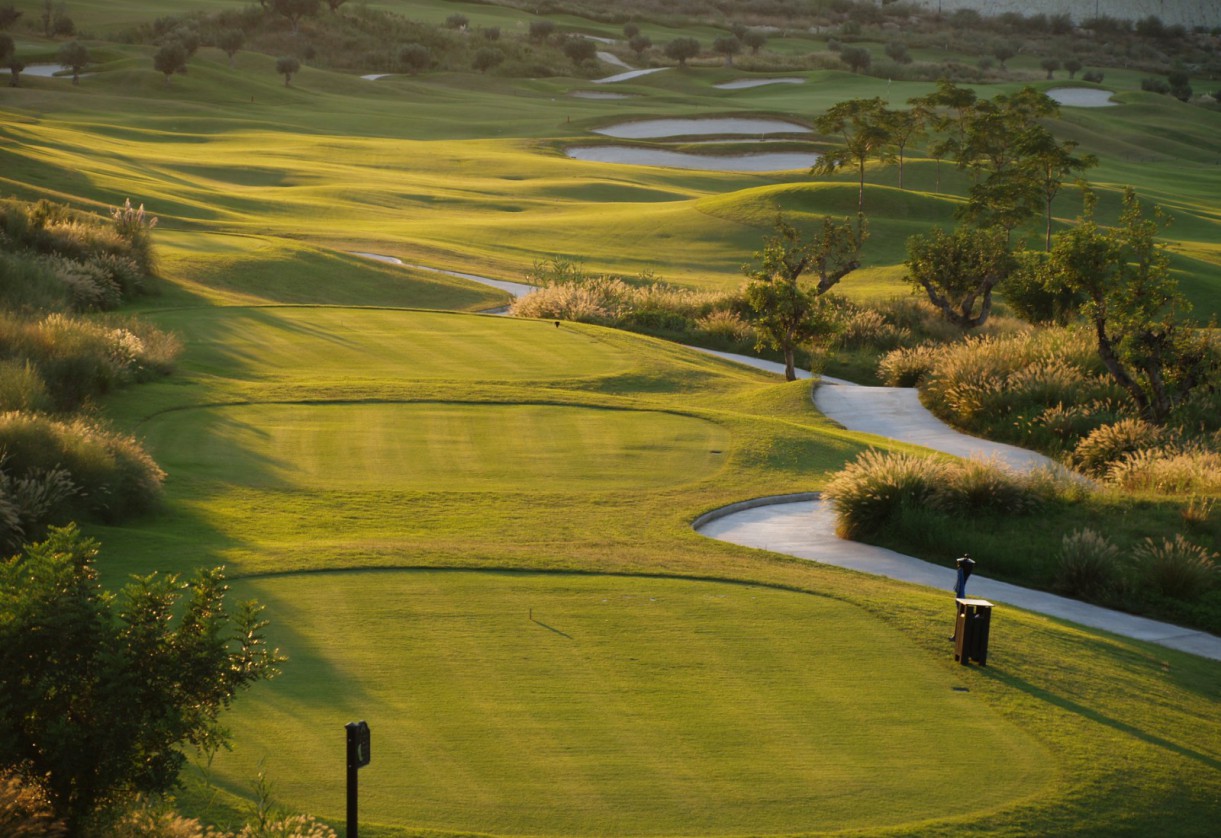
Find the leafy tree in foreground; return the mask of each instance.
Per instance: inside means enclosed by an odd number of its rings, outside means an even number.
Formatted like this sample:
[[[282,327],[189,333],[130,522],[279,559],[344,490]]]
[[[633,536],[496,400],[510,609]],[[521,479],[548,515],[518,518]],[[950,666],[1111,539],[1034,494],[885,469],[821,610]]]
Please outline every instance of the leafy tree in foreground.
[[[965,330],[983,325],[991,313],[993,289],[1016,269],[1016,262],[1008,244],[1006,231],[1000,228],[982,228],[960,225],[952,234],[936,228],[930,233],[911,236],[907,242],[908,257],[905,261],[908,273],[905,279],[923,290],[932,304],[938,308],[946,319]]]
[[[275,675],[282,658],[266,645],[260,605],[243,602],[231,616],[225,602],[227,588],[221,568],[202,571],[185,587],[176,577],[154,575],[134,580],[115,596],[101,588],[95,566],[98,546],[71,526],[52,530],[46,541],[27,546],[23,554],[0,563],[0,756],[0,766],[45,789],[57,817],[62,818],[75,836],[138,794],[163,794],[173,788],[185,759],[181,746],[211,747],[224,739],[217,717],[240,690]]]
[[[300,63],[297,58],[290,56],[283,56],[276,59],[276,73],[285,77],[285,86],[290,86],[291,79],[300,69]]]
[[[170,85],[172,75],[176,73],[185,72],[187,61],[187,50],[180,42],[172,40],[162,45],[154,55],[153,60],[155,69],[164,74],[166,87]]]
[[[1160,217],[1146,218],[1132,188],[1126,189],[1119,226],[1111,231],[1102,230],[1093,219],[1095,197],[1087,191],[1085,215],[1078,226],[1059,235],[1047,259],[1048,287],[1084,295],[1083,313],[1094,329],[1099,356],[1113,379],[1130,395],[1145,420],[1164,424],[1195,388],[1215,377],[1217,363],[1207,333],[1183,323],[1179,315],[1189,308],[1170,275],[1168,255],[1156,238],[1161,226]]]
[[[755,254],[757,265],[743,267],[749,278],[744,293],[758,337],[758,348],[769,347],[780,351],[784,358],[786,380],[795,380],[795,350],[799,344],[811,340],[826,330],[827,324],[820,298],[850,272],[859,267],[858,255],[863,233],[858,233],[850,222],[825,217],[817,228],[805,239],[797,228],[778,217],[772,235],[765,239],[763,250]],[[802,283],[801,278],[808,274],[817,275],[817,282],[812,285]]]
[[[57,57],[58,63],[63,67],[72,71],[74,85],[79,84],[79,77],[82,70],[90,61],[89,53],[86,47],[77,41],[73,41],[63,45],[58,52]]]
[[[700,43],[693,37],[679,37],[667,43],[664,50],[666,56],[678,62],[680,66],[686,66],[687,60],[696,57],[700,51]]]

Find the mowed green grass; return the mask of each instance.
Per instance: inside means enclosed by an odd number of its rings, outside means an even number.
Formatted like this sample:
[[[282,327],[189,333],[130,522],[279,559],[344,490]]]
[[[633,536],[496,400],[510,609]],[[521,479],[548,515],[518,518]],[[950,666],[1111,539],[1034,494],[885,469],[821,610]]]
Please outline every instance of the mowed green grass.
[[[882,96],[897,106],[932,89],[928,83],[893,82],[838,72],[803,73],[807,83],[722,92],[711,85],[744,74],[726,68],[670,70],[615,88],[634,97],[615,101],[578,100],[569,94],[590,87],[585,79],[512,80],[440,73],[369,81],[306,67],[290,89],[274,75],[272,57],[239,53],[237,70],[216,50],[202,50],[168,90],[152,68],[149,50],[124,48],[77,89],[59,79],[31,79],[6,99],[2,186],[18,194],[74,196],[104,209],[131,195],[162,215],[164,227],[310,241],[327,247],[389,253],[415,263],[519,280],[537,260],[559,254],[598,269],[633,275],[644,271],[693,286],[733,287],[773,219],[758,208],[790,205],[789,188],[810,183],[807,172],[733,174],[579,162],[563,157],[564,146],[607,141],[591,130],[624,119],[705,114],[771,115],[810,123],[821,110],[849,96]],[[1120,107],[1100,109],[1064,108],[1055,130],[1102,160],[1089,175],[1112,205],[1125,184],[1170,209],[1177,222],[1165,232],[1176,254],[1175,270],[1203,316],[1217,311],[1221,257],[1213,244],[1221,237],[1215,199],[1221,180],[1212,150],[1221,122],[1216,112],[1118,86]],[[960,174],[913,154],[908,161],[905,192],[897,189],[897,168],[870,166],[866,203],[873,233],[862,260],[875,273],[844,282],[842,291],[866,298],[905,292],[896,280],[907,236],[934,223],[948,225],[965,184]],[[274,302],[315,302],[290,275],[274,275],[255,260],[231,259],[232,271],[205,278],[227,294],[263,295]],[[809,216],[854,214],[852,174],[844,174],[801,202]],[[1073,189],[1055,201],[1056,228],[1063,228],[1081,209]],[[336,302],[356,302],[375,283],[338,285]],[[406,300],[383,291],[387,304],[432,307],[430,299]],[[984,97],[1017,89],[1015,82],[979,88]],[[1037,223],[1026,232],[1033,246],[1042,241]],[[445,13],[445,4],[429,4],[428,15]]]
[[[283,803],[341,821],[344,810],[340,741],[344,721],[365,718],[372,729],[372,763],[360,773],[362,826],[408,824],[419,830],[508,835],[728,835],[808,832],[980,815],[1045,789],[1055,775],[1052,757],[1040,743],[929,662],[902,634],[862,613],[857,607],[819,596],[750,585],[629,577],[420,571],[333,574],[252,580],[240,588],[267,603],[277,618],[274,638],[292,658],[281,680],[246,697],[228,718],[239,746],[212,763],[228,791],[244,793],[242,779],[266,770]],[[950,777],[989,777],[967,794]]]
[[[142,428],[149,446],[160,453],[162,466],[176,473],[207,475],[230,484],[314,491],[383,489],[393,491],[483,491],[488,492],[646,489],[704,479],[718,471],[723,450],[729,447],[729,433],[711,422],[669,413],[551,405],[421,402],[406,404],[271,404],[208,408],[166,414]]]

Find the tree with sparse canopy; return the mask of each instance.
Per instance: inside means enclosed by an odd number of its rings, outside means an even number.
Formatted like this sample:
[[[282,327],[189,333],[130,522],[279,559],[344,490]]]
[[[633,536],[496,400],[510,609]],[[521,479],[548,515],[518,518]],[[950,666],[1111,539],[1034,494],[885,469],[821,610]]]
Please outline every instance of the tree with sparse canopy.
[[[234,65],[234,57],[244,44],[244,34],[241,29],[233,28],[222,29],[217,35],[216,40],[216,46],[228,55],[228,62],[231,69]]]
[[[769,347],[780,351],[784,357],[786,381],[796,380],[795,352],[798,345],[816,337],[828,328],[820,298],[850,272],[859,267],[859,251],[865,232],[856,230],[850,222],[825,217],[819,226],[806,237],[779,214],[772,234],[765,239],[763,250],[754,254],[758,264],[744,266],[744,272],[750,277],[744,289],[744,297],[751,311],[750,319],[758,335],[758,349]],[[805,274],[814,274],[818,281],[812,285],[800,282]]]
[[[58,52],[57,57],[58,63],[63,67],[71,70],[74,85],[78,85],[81,71],[90,62],[90,56],[86,47],[77,41],[73,41],[63,45]]]
[[[181,43],[175,40],[170,40],[163,44],[154,55],[153,60],[155,69],[164,74],[166,87],[170,85],[172,74],[185,72],[187,61],[187,50]]]
[[[991,314],[993,289],[1016,270],[1017,263],[1009,246],[1006,232],[999,228],[981,228],[963,225],[948,234],[939,228],[925,234],[913,235],[907,239],[906,280],[924,291],[932,304],[937,307],[948,321],[965,330],[981,326]]]
[[[732,66],[733,62],[733,56],[741,51],[742,47],[741,41],[735,36],[728,36],[715,39],[712,47],[713,51],[723,56],[726,66]]]
[[[638,34],[631,37],[628,43],[629,47],[635,52],[638,58],[642,56],[643,52],[652,47],[652,40],[646,35]]]
[[[699,55],[700,49],[699,42],[693,37],[678,37],[667,43],[664,49],[666,56],[678,62],[680,66],[686,66],[686,61]]]
[[[292,56],[282,56],[276,59],[276,73],[285,77],[285,87],[290,86],[291,79],[300,69],[300,63],[298,59]]]
[[[856,99],[846,100],[833,106],[816,120],[817,129],[824,134],[839,134],[843,140],[843,146],[825,152],[811,169],[811,173],[817,175],[830,174],[851,163],[856,165],[859,177],[858,216],[863,214],[863,200],[866,162],[875,155],[884,160],[890,159],[887,149],[890,137],[884,104],[880,97],[869,99]]]
[[[1046,285],[1051,289],[1084,295],[1083,314],[1093,327],[1099,356],[1114,381],[1129,394],[1143,418],[1157,424],[1165,423],[1197,387],[1216,380],[1218,360],[1207,331],[1185,324],[1180,316],[1190,308],[1170,274],[1169,259],[1164,246],[1156,240],[1162,224],[1159,214],[1147,219],[1132,188],[1126,188],[1119,225],[1113,230],[1103,230],[1094,220],[1095,197],[1087,190],[1085,200],[1085,215],[1077,226],[1057,236],[1046,264]]]
[[[531,41],[535,41],[542,42],[547,40],[556,30],[555,22],[545,19],[531,21],[529,25],[528,36]]]
[[[1083,62],[1074,57],[1068,59],[1063,62],[1064,69],[1068,71],[1070,79],[1075,79],[1075,75],[1084,67]]]
[[[218,717],[240,690],[274,676],[283,658],[264,641],[265,623],[258,603],[243,602],[231,613],[226,602],[227,587],[222,569],[201,570],[189,584],[157,574],[135,579],[115,595],[102,589],[96,569],[97,544],[71,526],[51,530],[46,540],[26,547],[22,554],[0,562],[0,748],[0,767],[41,788],[72,836],[105,829],[106,816],[141,795],[161,795],[171,791],[186,760],[183,747],[215,748],[225,741]]]
[[[293,33],[298,33],[300,21],[305,17],[315,17],[319,11],[319,0],[269,0],[269,5],[272,11],[285,17],[291,22]]]
[[[1040,65],[1047,73],[1046,79],[1053,79],[1055,71],[1061,68],[1061,63],[1059,59],[1052,57],[1048,57],[1040,60]]]

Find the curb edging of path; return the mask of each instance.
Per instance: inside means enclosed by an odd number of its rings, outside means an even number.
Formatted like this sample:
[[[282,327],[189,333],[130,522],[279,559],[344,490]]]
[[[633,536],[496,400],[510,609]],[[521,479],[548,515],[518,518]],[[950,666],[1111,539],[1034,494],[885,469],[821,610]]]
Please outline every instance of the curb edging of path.
[[[733,503],[702,514],[694,519],[691,524],[691,528],[697,532],[703,527],[715,520],[737,512],[767,506],[788,503],[795,503],[820,500],[821,492],[803,492],[799,493],[766,496]]]

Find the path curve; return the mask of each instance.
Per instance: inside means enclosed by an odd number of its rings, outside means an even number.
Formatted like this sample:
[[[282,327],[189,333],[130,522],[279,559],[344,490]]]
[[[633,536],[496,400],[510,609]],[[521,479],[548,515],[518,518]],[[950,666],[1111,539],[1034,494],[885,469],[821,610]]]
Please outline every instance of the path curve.
[[[693,529],[707,537],[882,576],[951,592],[956,579],[955,570],[876,546],[840,539],[835,533],[834,511],[817,493],[751,499],[707,513],[693,521]],[[1020,471],[1043,467],[1060,468],[1054,461],[1035,452],[962,434],[939,421],[919,401],[915,388],[868,387],[823,375],[813,397],[814,404],[825,416],[851,430],[874,434],[965,457],[995,458]],[[1083,602],[1005,583],[975,573],[970,580],[970,594],[1096,629],[1221,661],[1221,637],[1099,607]],[[530,293],[534,286],[422,266],[411,266],[464,278],[507,291],[515,297]],[[783,365],[762,359],[694,347],[696,351],[773,373],[784,374]],[[396,257],[360,252],[359,256],[402,265]],[[798,378],[811,379],[810,371],[798,370]]]

